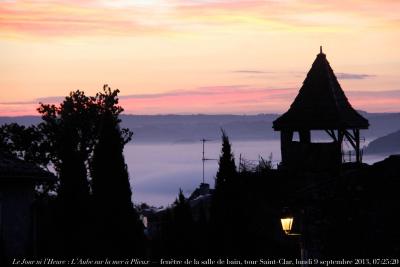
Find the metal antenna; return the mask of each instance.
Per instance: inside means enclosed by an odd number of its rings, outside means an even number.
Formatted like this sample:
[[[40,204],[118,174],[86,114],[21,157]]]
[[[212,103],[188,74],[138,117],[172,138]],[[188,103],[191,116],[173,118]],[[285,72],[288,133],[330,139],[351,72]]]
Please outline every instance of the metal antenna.
[[[217,160],[215,159],[205,158],[205,142],[209,141],[213,141],[209,139],[204,139],[204,138],[199,141],[202,141],[202,181],[203,185],[205,182],[205,161],[212,160]]]

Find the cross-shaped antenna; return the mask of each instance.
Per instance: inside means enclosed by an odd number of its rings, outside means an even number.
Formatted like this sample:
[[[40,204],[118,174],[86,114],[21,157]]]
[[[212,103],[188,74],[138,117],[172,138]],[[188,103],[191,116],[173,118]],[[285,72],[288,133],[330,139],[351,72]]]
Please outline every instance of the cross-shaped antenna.
[[[213,141],[210,139],[206,139],[202,138],[204,139],[199,140],[202,141],[202,182],[204,185],[205,181],[205,161],[213,160],[217,160],[218,159],[205,158],[205,142],[209,141]]]

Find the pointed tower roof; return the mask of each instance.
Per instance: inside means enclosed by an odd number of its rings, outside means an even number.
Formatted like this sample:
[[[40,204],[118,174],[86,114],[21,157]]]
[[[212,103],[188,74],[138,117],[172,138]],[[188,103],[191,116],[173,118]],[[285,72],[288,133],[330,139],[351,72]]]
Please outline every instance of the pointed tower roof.
[[[310,69],[297,96],[287,112],[278,118],[272,123],[275,130],[289,129],[294,130],[308,129],[312,130],[335,129],[349,129],[354,128],[363,129],[367,129],[369,125],[368,120],[363,117],[352,107],[344,93],[321,47],[320,52],[317,56]]]

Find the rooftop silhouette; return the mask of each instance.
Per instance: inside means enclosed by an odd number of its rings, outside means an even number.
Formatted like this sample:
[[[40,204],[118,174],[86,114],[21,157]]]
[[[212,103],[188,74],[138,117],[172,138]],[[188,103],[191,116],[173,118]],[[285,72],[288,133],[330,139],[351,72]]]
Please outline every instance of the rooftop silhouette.
[[[273,122],[273,127],[275,130],[288,129],[296,130],[305,129],[319,130],[328,129],[349,129],[354,128],[367,129],[369,125],[368,120],[363,117],[351,106],[332,69],[321,47],[320,52],[317,56],[310,69],[297,96],[287,112]]]

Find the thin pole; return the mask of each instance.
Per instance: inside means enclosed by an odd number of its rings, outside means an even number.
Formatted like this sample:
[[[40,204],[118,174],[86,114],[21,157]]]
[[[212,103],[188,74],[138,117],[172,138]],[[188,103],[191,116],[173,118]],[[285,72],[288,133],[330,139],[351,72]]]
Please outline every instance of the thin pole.
[[[205,167],[205,141],[207,140],[203,139],[202,140],[202,182],[204,185],[205,180],[204,176],[205,177],[204,171]]]
[[[361,163],[360,150],[360,133],[359,129],[354,129],[353,132],[355,139],[356,146],[355,150],[356,154],[356,161],[357,163]]]
[[[241,153],[240,152],[239,161],[239,174],[241,172],[242,158]]]
[[[301,267],[303,267],[308,266],[308,265],[306,261],[306,253],[303,243],[304,242],[300,239],[302,238],[300,235],[299,239],[300,237],[299,243],[300,247],[300,251]]]
[[[205,181],[205,162],[208,161],[212,160],[216,160],[218,159],[206,158],[205,157],[205,142],[209,141],[213,141],[209,139],[204,139],[204,138],[199,141],[202,141],[202,181],[204,185]]]

